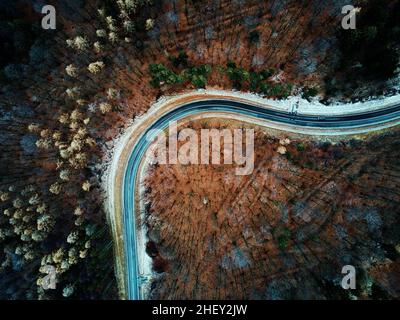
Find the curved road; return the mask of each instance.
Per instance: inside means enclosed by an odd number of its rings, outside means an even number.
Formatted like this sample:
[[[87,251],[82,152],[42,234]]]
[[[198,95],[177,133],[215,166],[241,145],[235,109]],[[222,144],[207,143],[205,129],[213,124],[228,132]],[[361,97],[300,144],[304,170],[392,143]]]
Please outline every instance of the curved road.
[[[357,128],[391,122],[400,118],[400,104],[378,110],[360,114],[354,114],[339,116],[328,116],[296,115],[291,113],[269,109],[241,102],[215,99],[217,100],[207,100],[188,103],[178,107],[164,114],[144,131],[137,140],[132,152],[129,156],[123,179],[122,204],[123,230],[123,236],[125,255],[125,282],[126,298],[135,300],[141,298],[138,275],[138,267],[136,237],[136,223],[135,202],[138,173],[143,157],[151,142],[146,140],[146,134],[153,129],[165,129],[171,121],[177,121],[187,117],[204,113],[228,113],[246,117],[246,118],[269,121],[301,127],[311,127],[329,131],[334,129],[353,128]]]

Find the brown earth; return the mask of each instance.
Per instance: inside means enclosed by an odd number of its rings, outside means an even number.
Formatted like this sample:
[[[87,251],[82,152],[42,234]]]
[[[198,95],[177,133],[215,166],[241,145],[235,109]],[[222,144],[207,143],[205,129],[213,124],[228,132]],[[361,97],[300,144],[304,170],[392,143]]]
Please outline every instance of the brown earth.
[[[256,160],[253,174],[246,176],[235,176],[234,165],[157,165],[152,167],[145,179],[147,208],[146,223],[149,229],[148,251],[154,259],[154,269],[159,275],[153,283],[150,297],[156,299],[307,299],[349,297],[349,293],[340,288],[341,268],[348,263],[357,269],[358,290],[351,293],[361,298],[375,297],[399,297],[398,287],[388,279],[398,279],[399,254],[393,249],[399,241],[399,217],[398,204],[400,200],[399,151],[398,135],[376,136],[367,141],[335,142],[319,142],[295,138],[288,144],[286,156],[277,152],[280,140],[258,128],[255,143]],[[202,120],[190,123],[193,128],[225,128],[240,127],[238,123],[228,123],[218,120]],[[373,285],[367,285],[372,277]],[[384,267],[387,272],[378,272]]]

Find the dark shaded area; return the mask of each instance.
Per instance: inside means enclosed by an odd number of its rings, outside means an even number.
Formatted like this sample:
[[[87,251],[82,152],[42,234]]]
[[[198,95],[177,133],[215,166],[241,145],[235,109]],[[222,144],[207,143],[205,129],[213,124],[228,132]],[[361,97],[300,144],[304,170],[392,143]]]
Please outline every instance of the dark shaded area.
[[[21,65],[29,62],[29,53],[30,49],[38,35],[40,26],[39,23],[40,16],[34,11],[32,7],[19,1],[4,0],[0,4],[0,49],[1,53],[0,58],[0,69],[2,69],[9,64],[13,64],[8,67],[6,71],[2,70],[1,79],[5,81],[5,71],[9,77],[19,73],[23,73],[24,67]]]
[[[350,72],[355,78],[360,77],[365,77],[369,79],[379,78],[386,79],[393,76],[398,63],[399,55],[397,51],[400,37],[400,1],[386,0],[372,0],[368,6],[363,6],[357,20],[357,28],[354,30],[342,30],[339,39],[342,52],[342,69],[352,68],[354,72]]]
[[[37,97],[29,95],[28,90],[33,87],[47,90],[58,67],[63,61],[63,55],[60,56],[60,39],[56,38],[65,31],[63,23],[82,21],[86,18],[90,18],[83,9],[87,4],[85,0],[59,1],[49,1],[48,4],[54,4],[57,10],[57,30],[42,30],[41,25],[42,14],[40,10],[44,3],[36,0],[1,0],[0,5],[0,96],[1,100],[0,111],[1,128],[0,142],[2,149],[0,156],[0,186],[3,191],[8,184],[13,184],[15,189],[11,194],[17,195],[25,201],[31,196],[20,197],[23,187],[34,180],[41,181],[46,180],[46,174],[33,159],[46,163],[35,144],[38,135],[28,134],[27,127],[29,123],[39,121],[44,113],[36,110],[40,101]],[[41,258],[35,254],[39,251],[43,256],[61,248],[65,251],[64,258],[68,258],[70,247],[66,242],[69,231],[75,225],[73,213],[76,205],[71,200],[71,194],[83,196],[83,191],[69,189],[63,195],[64,202],[53,201],[48,208],[49,214],[56,220],[54,228],[45,240],[32,244],[29,248],[35,255],[31,261],[25,260],[23,254],[15,251],[16,244],[21,242],[20,236],[16,235],[1,238],[0,251],[0,299],[37,299],[40,295],[37,279],[44,275],[40,272]],[[103,210],[97,205],[98,200],[90,199],[85,207],[88,212],[80,228],[80,234],[90,234],[91,243],[85,260],[70,267],[69,271],[58,276],[56,290],[46,290],[46,298],[55,299],[64,298],[63,289],[73,283],[74,293],[70,298],[75,299],[116,299],[118,295],[115,282],[113,248],[110,234]],[[4,232],[9,224],[9,218],[3,214],[6,209],[10,209],[10,205],[0,201],[0,232]],[[50,196],[47,183],[39,183],[40,187],[36,191],[40,198]],[[81,171],[84,177],[90,179],[94,174],[89,169]],[[35,221],[41,216],[36,212],[32,212],[31,220]],[[10,171],[11,166],[14,170],[15,178]],[[52,101],[56,100],[57,96],[51,96]]]
[[[358,90],[363,91],[360,98],[365,98],[369,95],[374,94],[380,95],[386,93],[387,88],[383,85],[384,81],[394,77],[396,70],[399,65],[400,51],[400,1],[396,0],[369,0],[367,6],[365,2],[359,2],[361,12],[356,14],[356,29],[345,30],[341,29],[338,35],[338,46],[340,50],[340,62],[336,70],[333,71],[333,75],[327,78],[327,96],[334,96],[341,92],[349,96],[354,95],[354,90]]]

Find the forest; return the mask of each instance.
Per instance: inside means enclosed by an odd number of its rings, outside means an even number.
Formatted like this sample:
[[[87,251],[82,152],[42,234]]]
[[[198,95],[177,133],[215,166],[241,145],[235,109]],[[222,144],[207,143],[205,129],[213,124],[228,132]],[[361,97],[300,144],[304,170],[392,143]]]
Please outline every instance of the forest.
[[[146,206],[144,223],[148,231],[149,241],[147,251],[153,259],[153,267],[158,274],[149,294],[152,299],[305,299],[310,300],[395,299],[399,298],[399,212],[397,208],[399,199],[398,150],[399,132],[375,136],[362,140],[357,139],[315,140],[299,135],[292,135],[251,126],[255,131],[255,168],[252,175],[236,176],[235,165],[203,165],[191,166],[179,164],[161,165],[149,165],[148,174],[144,177]],[[181,126],[199,130],[206,127],[232,130],[249,126],[236,121],[214,119],[196,120]],[[342,265],[352,264],[357,270],[357,290],[343,290],[340,286]]]
[[[399,0],[362,0],[354,4],[362,7],[357,31],[346,33],[340,28],[341,7],[349,1],[243,0],[196,1],[192,0],[48,0],[57,10],[57,29],[41,29],[42,1],[1,0],[0,8],[0,299],[119,299],[114,270],[113,244],[104,209],[103,180],[115,138],[162,96],[203,88],[256,92],[262,97],[283,99],[293,94],[325,103],[356,101],[399,92]],[[259,168],[253,179],[235,181],[219,166],[205,168],[168,166],[153,169],[147,178],[150,187],[147,196],[150,205],[147,224],[151,227],[147,252],[153,257],[155,277],[151,298],[206,298],[342,297],[328,263],[339,264],[352,255],[363,262],[371,260],[364,269],[364,285],[353,295],[365,299],[372,297],[398,298],[399,245],[398,214],[398,148],[396,132],[335,143],[296,139],[287,144],[260,131],[257,150]],[[44,290],[43,285],[49,265],[56,270],[56,290]],[[310,278],[308,292],[293,292],[292,287]],[[172,218],[184,233],[174,232],[163,226]],[[218,197],[229,192],[228,199],[214,199],[203,192],[206,185]],[[301,224],[311,217],[316,218],[315,230]],[[169,206],[180,193],[185,195],[177,207]],[[241,189],[249,191],[252,198],[241,198]],[[174,241],[191,243],[192,247],[175,245]],[[157,192],[157,186],[166,186],[167,193]],[[225,206],[238,196],[230,210]],[[281,277],[290,270],[294,278]],[[255,230],[255,225],[264,226],[264,230]],[[303,265],[311,265],[310,270],[302,270]],[[294,215],[289,222],[284,214]],[[208,209],[200,209],[205,200]],[[203,224],[203,214],[210,218]],[[185,281],[175,281],[180,274]],[[244,210],[253,214],[238,215]],[[206,250],[214,250],[207,258]]]

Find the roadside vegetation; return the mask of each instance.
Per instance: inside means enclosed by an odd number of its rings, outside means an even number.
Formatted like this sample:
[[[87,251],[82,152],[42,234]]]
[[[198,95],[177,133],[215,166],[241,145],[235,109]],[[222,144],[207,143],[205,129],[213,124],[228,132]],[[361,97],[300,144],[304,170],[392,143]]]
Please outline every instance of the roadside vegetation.
[[[150,83],[153,87],[158,88],[164,84],[171,85],[182,84],[186,84],[190,83],[194,87],[198,89],[201,88],[205,88],[207,84],[207,80],[208,76],[211,71],[211,66],[205,65],[195,66],[188,63],[187,56],[182,50],[177,57],[170,57],[171,63],[175,70],[172,70],[163,64],[150,64],[149,69],[151,75],[151,79]]]
[[[206,64],[197,66],[192,65],[188,60],[187,54],[181,51],[178,56],[169,58],[172,66],[169,67],[163,64],[150,64],[149,69],[151,77],[150,83],[154,88],[159,88],[165,85],[182,85],[191,84],[195,89],[205,88],[208,81],[208,77],[213,70],[211,66]],[[287,98],[293,89],[293,85],[286,83],[277,83],[271,80],[276,72],[272,69],[257,71],[249,71],[243,68],[239,67],[233,62],[228,62],[226,67],[217,66],[216,71],[221,75],[225,75],[229,80],[233,88],[239,90],[248,91],[261,94],[265,96],[276,98]],[[315,96],[317,93],[311,90],[308,94]]]

